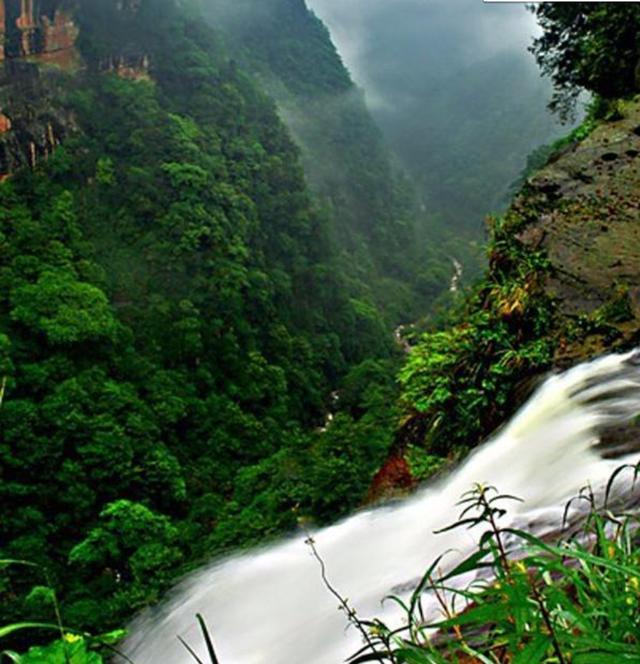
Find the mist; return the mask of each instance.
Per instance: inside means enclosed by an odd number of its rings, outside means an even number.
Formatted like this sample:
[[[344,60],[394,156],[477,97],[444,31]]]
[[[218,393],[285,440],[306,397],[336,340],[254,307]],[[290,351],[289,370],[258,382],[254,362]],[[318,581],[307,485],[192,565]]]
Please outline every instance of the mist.
[[[307,0],[308,5],[328,26],[335,44],[356,83],[364,90],[370,110],[392,149],[412,176],[423,199],[425,209],[445,225],[455,224],[472,238],[483,236],[483,216],[506,205],[508,189],[524,168],[528,153],[567,132],[545,108],[551,95],[551,85],[541,77],[532,55],[526,50],[538,30],[534,16],[519,4],[488,5],[479,0]]]

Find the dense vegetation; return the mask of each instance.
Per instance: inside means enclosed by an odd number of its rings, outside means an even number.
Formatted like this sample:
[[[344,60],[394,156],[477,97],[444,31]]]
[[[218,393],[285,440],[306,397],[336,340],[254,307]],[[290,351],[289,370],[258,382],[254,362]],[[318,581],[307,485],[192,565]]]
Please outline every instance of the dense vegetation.
[[[50,624],[63,638],[13,661],[94,664],[120,633],[88,638],[122,626],[137,609],[157,600],[175,578],[212,554],[264,540],[293,527],[300,516],[327,523],[359,504],[389,450],[400,413],[405,415],[399,436],[416,475],[423,478],[482,439],[512,412],[524,377],[551,364],[554,348],[555,305],[543,287],[549,264],[543,251],[525,246],[515,235],[547,210],[526,203],[493,221],[489,273],[451,314],[448,326],[421,336],[400,372],[401,398],[397,408],[391,323],[403,319],[391,294],[434,296],[429,274],[414,291],[415,265],[397,254],[412,239],[410,196],[393,176],[378,138],[321,25],[293,1],[280,4],[278,17],[293,29],[286,38],[268,20],[252,44],[239,32],[227,30],[228,45],[190,9],[171,0],[86,3],[76,12],[86,70],[56,74],[57,110],[72,118],[70,135],[44,163],[0,183],[0,471],[3,518],[0,527],[0,634],[25,651],[34,638],[48,641]],[[586,528],[587,544],[550,545],[515,532],[532,549],[517,563],[506,557],[491,495],[481,487],[471,498],[490,534],[462,570],[489,565],[499,580],[477,593],[458,592],[475,605],[438,625],[454,639],[433,649],[418,619],[420,594],[408,608],[409,632],[391,636],[381,624],[371,625],[375,652],[360,661],[435,662],[515,655],[515,662],[562,661],[566,653],[637,657],[637,594],[638,562],[631,536],[636,522],[593,515]],[[331,190],[330,205],[318,206],[307,188],[300,154],[266,89],[278,98],[281,111],[308,104],[313,121],[297,135],[304,144],[315,127],[321,134],[305,155],[347,155],[348,178],[310,171],[316,193]],[[563,76],[546,58],[557,46],[548,41],[565,19],[543,6],[545,34],[536,48],[547,69]],[[613,8],[595,45],[610,55],[618,18]],[[140,66],[133,78],[104,70],[116,56]],[[346,94],[335,114],[323,107],[322,91]],[[343,144],[323,149],[321,137],[333,121],[330,136],[344,130]],[[581,323],[604,326],[620,313],[613,307]],[[445,583],[426,574],[423,587]],[[564,566],[567,557],[581,562],[579,567]],[[339,389],[338,413],[330,394]],[[303,34],[313,36],[302,51]],[[368,186],[380,196],[370,202]]]
[[[58,81],[56,107],[73,118],[73,131],[61,147],[35,170],[22,170],[0,186],[0,376],[5,382],[0,449],[3,515],[0,530],[1,559],[20,559],[37,565],[4,568],[0,577],[1,621],[48,620],[52,609],[46,595],[32,588],[55,586],[64,623],[96,633],[121,625],[137,608],[156,600],[172,580],[202,558],[231,547],[263,540],[295,525],[298,514],[326,522],[360,503],[389,446],[393,423],[393,344],[391,327],[370,296],[371,287],[356,280],[359,257],[352,257],[354,271],[346,277],[332,237],[330,212],[319,209],[307,190],[297,150],[271,101],[233,59],[199,16],[167,0],[147,0],[141,3],[85,3],[76,13],[86,71],[42,74]],[[105,71],[105,64],[122,57],[139,70],[132,78]],[[341,387],[341,410],[326,433],[316,431],[334,407],[330,392]]]
[[[416,194],[406,177],[392,164],[380,132],[369,115],[362,92],[355,87],[332,44],[326,28],[306,7],[302,0],[204,0],[202,4],[211,24],[220,30],[233,53],[244,66],[255,74],[277,102],[280,113],[301,148],[304,169],[313,190],[331,213],[331,233],[337,247],[342,270],[352,280],[369,286],[368,293],[392,322],[409,322],[424,314],[429,304],[448,288],[451,275],[451,259],[425,239],[417,243],[417,219],[420,213]]]
[[[543,72],[552,78],[556,90],[551,106],[565,115],[570,115],[583,88],[607,100],[627,96],[638,89],[638,51],[640,35],[640,7],[635,3],[593,3],[573,2],[571,3],[542,4],[533,9],[544,33],[535,40],[532,50]]]

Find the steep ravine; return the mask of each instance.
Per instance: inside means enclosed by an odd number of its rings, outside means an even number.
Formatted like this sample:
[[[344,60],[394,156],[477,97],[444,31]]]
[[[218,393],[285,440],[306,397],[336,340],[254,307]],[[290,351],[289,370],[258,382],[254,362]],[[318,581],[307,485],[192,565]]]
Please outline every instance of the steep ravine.
[[[451,328],[428,333],[410,350],[402,376],[406,412],[393,455],[374,483],[371,498],[414,485],[407,472],[415,467],[417,447],[433,455],[457,457],[504,422],[544,373],[614,350],[631,347],[640,341],[638,241],[640,194],[636,161],[640,139],[640,101],[621,105],[622,118],[601,124],[584,141],[568,146],[528,181],[505,215],[491,223],[490,268]],[[376,511],[364,512],[313,536],[334,582],[364,616],[370,611],[394,626],[392,602],[380,609],[379,599],[391,589],[398,593],[409,591],[429,560],[448,545],[458,553],[466,550],[468,533],[459,541],[437,541],[442,549],[431,550],[436,521],[450,519],[457,498],[476,481],[489,482],[505,492],[525,497],[529,512],[521,513],[519,525],[550,538],[557,536],[558,507],[589,478],[596,489],[607,480],[623,453],[639,450],[640,436],[625,424],[638,407],[633,397],[626,401],[627,413],[615,400],[623,383],[636,385],[637,354],[622,358],[613,356],[579,368],[547,383],[493,441],[446,479],[403,504]],[[212,566],[187,580],[164,611],[136,624],[127,652],[142,662],[154,662],[160,652],[171,662],[186,661],[177,647],[172,654],[166,633],[196,637],[190,616],[201,610],[218,628],[218,643],[222,658],[236,661],[305,662],[339,661],[359,647],[358,636],[340,629],[339,616],[324,588],[313,582],[313,560],[304,552],[302,536],[277,547]],[[601,461],[590,449],[605,422],[617,422],[601,440]],[[273,583],[281,592],[277,608],[268,605]],[[611,392],[602,389],[603,376],[612,377]],[[580,408],[566,407],[572,399],[585,399]],[[246,631],[245,624],[260,624],[263,630]],[[628,367],[620,373],[608,373],[615,365]],[[592,419],[598,402],[604,411]],[[618,405],[608,413],[609,398]],[[239,599],[243,610],[232,609]],[[346,634],[344,642],[333,635]]]
[[[381,408],[368,420],[358,409],[364,384],[385,405],[393,350],[390,330],[370,296],[370,281],[346,273],[330,234],[332,219],[308,189],[298,150],[265,89],[236,60],[192,4],[168,0],[7,1],[5,57],[0,64],[0,384],[6,385],[0,417],[0,497],[6,517],[0,525],[0,558],[37,562],[51,572],[65,622],[97,634],[121,625],[143,605],[154,602],[173,579],[200,558],[274,536],[296,525],[295,505],[326,520],[356,504],[387,450],[391,417]],[[43,580],[36,569],[9,569],[0,581],[0,624],[50,618],[49,607],[31,607],[28,593]],[[325,436],[317,433],[330,396],[352,372],[350,401]],[[66,29],[67,57],[51,63],[46,49],[54,42],[60,45]],[[21,633],[10,646],[21,652],[33,643]],[[120,545],[101,547],[113,527]],[[368,266],[352,255],[353,273]]]
[[[0,625],[53,619],[50,587],[40,592],[45,567],[65,624],[96,635],[124,625],[136,611],[158,602],[177,578],[206,559],[273,539],[301,524],[329,524],[358,507],[388,453],[397,422],[395,365],[405,359],[401,375],[403,419],[390,460],[375,480],[371,500],[400,485],[405,491],[456,460],[508,419],[544,371],[638,342],[637,156],[640,149],[640,102],[623,105],[619,119],[601,126],[587,140],[564,151],[528,183],[507,214],[493,222],[489,271],[452,323],[394,352],[391,321],[413,320],[405,307],[416,287],[426,307],[432,283],[447,289],[451,272],[405,260],[414,231],[387,179],[392,170],[380,151],[364,115],[348,116],[340,154],[362,145],[360,127],[371,137],[372,152],[357,155],[363,178],[352,181],[354,201],[377,192],[380,214],[358,208],[366,227],[341,245],[334,230],[348,218],[320,203],[309,184],[302,154],[257,72],[243,64],[188,0],[0,0],[0,37],[0,310],[0,503],[0,559],[28,561],[29,565],[0,570]],[[542,499],[571,458],[556,466],[537,455],[539,439],[557,456],[562,446],[534,432],[523,443],[545,472],[536,475]],[[422,549],[375,528],[385,547],[370,547],[393,572],[383,591],[396,586],[395,549],[411,550],[420,556],[412,570],[423,570]],[[604,441],[607,457],[636,445],[637,435],[614,432]],[[32,645],[32,634],[20,634],[6,646],[22,651]],[[500,451],[491,467],[512,474]],[[329,69],[346,77],[332,49]],[[304,0],[282,0],[282,6],[304,9]],[[340,407],[321,424],[337,393]],[[307,56],[305,29],[295,43]],[[300,73],[287,58],[282,75]],[[320,47],[331,47],[323,30]],[[305,618],[294,601],[293,616]]]

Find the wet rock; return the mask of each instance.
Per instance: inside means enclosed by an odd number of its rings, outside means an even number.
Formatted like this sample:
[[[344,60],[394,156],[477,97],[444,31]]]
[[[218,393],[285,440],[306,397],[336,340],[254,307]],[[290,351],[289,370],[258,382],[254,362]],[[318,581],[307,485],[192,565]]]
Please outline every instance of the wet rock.
[[[610,427],[601,434],[601,440],[596,448],[603,458],[615,459],[630,454],[640,452],[640,424],[633,424],[633,425]]]

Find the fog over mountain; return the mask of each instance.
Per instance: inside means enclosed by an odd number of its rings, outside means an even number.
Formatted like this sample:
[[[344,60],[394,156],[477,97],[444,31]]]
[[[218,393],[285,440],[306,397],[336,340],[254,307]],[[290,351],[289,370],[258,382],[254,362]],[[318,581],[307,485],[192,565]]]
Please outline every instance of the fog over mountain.
[[[326,23],[342,57],[357,83],[365,90],[368,105],[389,142],[418,185],[427,211],[448,227],[452,223],[465,230],[470,238],[482,236],[482,216],[502,205],[511,182],[519,175],[531,150],[567,132],[545,108],[551,93],[548,81],[542,79],[527,47],[538,29],[533,16],[523,5],[487,4],[477,0],[307,0],[311,8]]]
[[[308,0],[308,5],[327,24],[344,60],[359,84],[365,88],[372,107],[404,104],[422,92],[431,82],[462,67],[480,62],[502,52],[522,57],[531,36],[537,31],[535,19],[522,5],[491,5],[476,0],[352,0]]]

